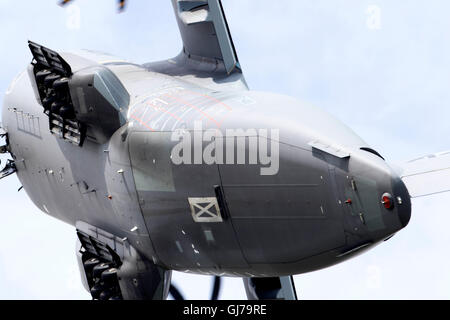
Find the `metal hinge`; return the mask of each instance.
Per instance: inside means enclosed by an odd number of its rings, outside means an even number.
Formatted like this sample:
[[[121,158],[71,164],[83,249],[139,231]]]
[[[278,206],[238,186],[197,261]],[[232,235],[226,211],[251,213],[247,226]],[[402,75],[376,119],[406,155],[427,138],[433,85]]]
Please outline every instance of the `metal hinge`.
[[[4,131],[4,129],[1,122],[0,123],[0,138],[1,138],[5,137],[7,133],[5,129]]]
[[[7,161],[6,159],[6,164],[4,168],[0,171],[0,179],[4,178],[16,172],[17,170],[14,161],[8,159]],[[1,159],[0,162],[1,164]]]
[[[4,178],[16,172],[17,170],[14,161],[10,159],[0,159],[0,179]],[[8,143],[8,139],[6,130],[4,130],[0,122],[0,137],[1,139],[5,138],[5,143],[1,145],[0,146],[0,154],[4,154],[9,153]],[[4,163],[6,162],[5,166],[2,169],[2,164]]]
[[[5,139],[5,144],[0,145],[0,154],[4,154],[8,152],[8,143],[7,134],[6,132],[2,127],[0,122],[0,139],[6,138]]]

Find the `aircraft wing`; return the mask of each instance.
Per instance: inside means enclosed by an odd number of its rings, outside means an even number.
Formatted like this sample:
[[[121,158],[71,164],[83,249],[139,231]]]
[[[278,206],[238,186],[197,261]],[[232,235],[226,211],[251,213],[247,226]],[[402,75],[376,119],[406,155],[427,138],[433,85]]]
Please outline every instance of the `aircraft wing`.
[[[220,0],[172,0],[172,2],[183,42],[183,49],[185,54],[192,58],[215,60],[223,61],[226,72],[229,74],[234,70],[240,68],[237,56],[230,33],[222,5]]]
[[[213,90],[229,91],[238,90],[248,90],[239,62],[222,5],[221,0],[171,0],[183,44],[183,50],[176,58],[143,64],[148,70],[169,75]],[[125,0],[119,0],[119,10],[123,11],[125,7]],[[64,5],[74,0],[62,0],[59,4]]]
[[[401,173],[401,177],[408,189],[411,197],[419,197],[441,193],[450,191],[450,151],[428,155],[417,159],[414,159],[402,165],[403,170]]]

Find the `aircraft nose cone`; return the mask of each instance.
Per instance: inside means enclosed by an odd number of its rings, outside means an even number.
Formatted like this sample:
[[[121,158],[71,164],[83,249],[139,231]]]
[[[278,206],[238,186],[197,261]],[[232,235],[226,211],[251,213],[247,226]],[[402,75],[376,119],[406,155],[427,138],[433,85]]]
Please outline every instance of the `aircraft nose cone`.
[[[409,193],[404,183],[400,178],[396,178],[393,182],[393,191],[395,199],[397,209],[400,221],[403,227],[407,226],[410,220],[411,216],[411,202]]]

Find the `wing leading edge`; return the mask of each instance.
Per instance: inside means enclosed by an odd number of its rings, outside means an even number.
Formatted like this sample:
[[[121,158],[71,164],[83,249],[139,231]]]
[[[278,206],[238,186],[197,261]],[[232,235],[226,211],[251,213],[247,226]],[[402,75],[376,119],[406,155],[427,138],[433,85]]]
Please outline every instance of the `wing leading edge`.
[[[224,12],[221,0],[171,0],[183,43],[183,50],[176,58],[143,64],[149,70],[181,78],[186,81],[215,90],[229,91],[238,90],[248,90],[235,49]],[[118,5],[121,12],[125,7],[125,0],[121,0]],[[61,0],[59,4],[66,5],[74,0]]]
[[[405,163],[402,167],[401,177],[408,189],[411,197],[421,197],[450,191],[450,151],[444,152],[428,155]]]

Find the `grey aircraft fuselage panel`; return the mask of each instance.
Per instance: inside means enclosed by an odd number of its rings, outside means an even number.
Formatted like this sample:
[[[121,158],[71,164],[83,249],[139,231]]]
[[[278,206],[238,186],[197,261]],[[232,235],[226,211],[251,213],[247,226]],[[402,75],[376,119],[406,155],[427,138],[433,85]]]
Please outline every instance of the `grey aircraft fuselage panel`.
[[[125,124],[116,131],[106,143],[99,143],[87,138],[82,148],[61,139],[49,132],[47,118],[37,97],[31,75],[25,71],[13,82],[4,99],[3,123],[9,135],[11,151],[15,158],[18,176],[30,198],[44,212],[72,225],[82,222],[93,225],[127,241],[149,260],[166,269],[196,273],[235,276],[281,276],[308,272],[336,264],[377,244],[407,225],[410,215],[410,200],[407,190],[397,175],[381,157],[359,148],[368,146],[347,127],[320,109],[287,97],[275,94],[242,90],[218,90],[220,84],[200,86],[186,78],[159,73],[160,64],[142,66],[126,63],[105,63],[101,66],[108,69],[120,80],[130,97]],[[232,149],[226,148],[221,161],[208,164],[196,152],[195,145],[199,140],[203,151],[208,143],[201,135],[212,130],[221,134],[214,141],[215,152],[227,143],[229,130],[244,137],[245,162],[225,162],[230,151],[234,161],[239,151],[237,141]],[[257,150],[255,142],[267,141],[271,152],[278,148],[279,162],[262,165],[250,163],[251,154]],[[178,143],[177,133],[191,138],[191,163],[175,163],[172,152]],[[71,53],[64,56],[70,65],[83,64],[87,59]],[[393,195],[395,205],[390,210],[380,202],[384,193]],[[338,151],[333,152],[314,147],[314,141]],[[260,174],[275,169],[277,174]]]

